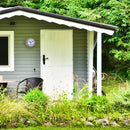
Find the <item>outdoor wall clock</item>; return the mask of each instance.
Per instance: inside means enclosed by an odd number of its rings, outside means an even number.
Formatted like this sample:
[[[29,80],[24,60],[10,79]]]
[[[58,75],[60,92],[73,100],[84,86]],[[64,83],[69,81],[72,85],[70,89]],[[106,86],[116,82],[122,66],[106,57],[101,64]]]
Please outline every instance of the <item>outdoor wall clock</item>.
[[[34,47],[36,44],[36,42],[34,38],[27,38],[26,42],[26,46],[30,48]]]

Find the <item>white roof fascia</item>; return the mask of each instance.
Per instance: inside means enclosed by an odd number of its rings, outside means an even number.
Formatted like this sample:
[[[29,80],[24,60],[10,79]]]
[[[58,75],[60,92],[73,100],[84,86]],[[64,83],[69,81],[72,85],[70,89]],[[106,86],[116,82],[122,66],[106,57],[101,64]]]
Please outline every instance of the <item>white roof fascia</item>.
[[[115,30],[112,30],[101,28],[88,25],[83,24],[70,21],[65,20],[52,17],[41,15],[33,13],[23,11],[19,10],[17,11],[9,12],[5,14],[1,14],[0,17],[0,19],[9,18],[13,17],[14,16],[24,16],[30,18],[34,18],[38,20],[43,20],[51,23],[51,22],[61,25],[65,25],[71,27],[79,28],[80,29],[84,29],[90,31],[95,31],[100,33],[104,33],[109,35],[113,35],[114,31]]]

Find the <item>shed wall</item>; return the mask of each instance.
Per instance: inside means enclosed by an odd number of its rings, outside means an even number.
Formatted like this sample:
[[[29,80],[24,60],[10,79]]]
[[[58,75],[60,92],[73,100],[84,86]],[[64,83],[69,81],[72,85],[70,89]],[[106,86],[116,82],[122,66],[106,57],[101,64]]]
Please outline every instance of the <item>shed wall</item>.
[[[43,21],[39,21],[34,19],[30,19],[25,17],[20,16],[22,17],[15,17],[8,19],[4,19],[0,21],[0,31],[14,31],[14,52],[15,56],[14,58],[15,66],[15,70],[11,72],[0,72],[0,75],[3,75],[4,80],[15,80],[19,81],[25,78],[30,77],[39,77],[40,75],[40,29],[69,29],[69,27],[64,26],[55,24],[53,23],[48,23]],[[70,29],[73,29],[73,62],[74,75],[78,75],[76,77],[78,76],[78,79],[87,80],[87,33],[85,30],[81,30],[73,28]],[[26,47],[25,42],[27,38],[28,38],[31,37],[35,38],[36,42],[36,46],[34,48],[30,48]],[[16,88],[17,83],[11,83],[8,85],[8,89],[12,90],[15,88]],[[10,25],[10,21],[11,22],[14,21],[15,23],[15,25]],[[35,72],[34,70],[35,67]]]

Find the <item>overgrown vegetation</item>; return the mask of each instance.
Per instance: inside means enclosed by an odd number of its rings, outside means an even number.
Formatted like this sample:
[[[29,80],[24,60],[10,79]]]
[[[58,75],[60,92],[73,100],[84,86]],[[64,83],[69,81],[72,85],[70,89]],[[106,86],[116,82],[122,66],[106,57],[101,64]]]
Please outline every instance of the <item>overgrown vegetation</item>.
[[[94,96],[91,98],[87,95],[87,91],[83,90],[83,93],[77,94],[79,97],[72,100],[67,100],[66,95],[58,98],[60,99],[55,101],[47,100],[50,98],[40,91],[36,89],[32,90],[26,94],[24,98],[20,99],[12,99],[5,97],[1,99],[0,106],[0,127],[4,128],[13,127],[37,126],[48,126],[61,127],[65,126],[72,127],[86,127],[86,123],[85,122],[90,118],[88,117],[93,117],[92,122],[95,123],[97,119],[108,118],[110,122],[115,121],[122,126],[123,126],[123,120],[126,119],[130,118],[130,86],[130,82],[121,83],[113,80],[112,82],[111,80],[106,82],[109,84],[105,83],[107,88],[104,87],[107,93],[107,97]],[[119,83],[119,86],[114,86],[114,84],[118,85]],[[85,87],[85,85],[83,89],[87,88]],[[110,90],[108,90],[109,87]]]
[[[4,0],[0,1],[0,6],[5,7],[22,5],[21,6],[37,9],[44,11],[55,13],[68,16],[79,18],[87,20],[99,22],[108,24],[118,26],[119,32],[114,34],[113,36],[108,36],[104,35],[103,56],[104,67],[104,71],[108,71],[112,70],[117,73],[124,78],[125,78],[129,79],[130,75],[130,68],[129,64],[130,58],[130,11],[130,1],[128,0]]]

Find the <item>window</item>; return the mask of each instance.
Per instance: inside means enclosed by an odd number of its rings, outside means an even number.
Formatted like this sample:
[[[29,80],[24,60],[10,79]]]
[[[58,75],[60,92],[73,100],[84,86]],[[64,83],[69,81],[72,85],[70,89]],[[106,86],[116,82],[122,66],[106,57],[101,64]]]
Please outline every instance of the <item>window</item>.
[[[0,37],[0,65],[8,65],[8,37]]]
[[[12,31],[0,31],[0,71],[13,71],[14,69],[14,32]]]

